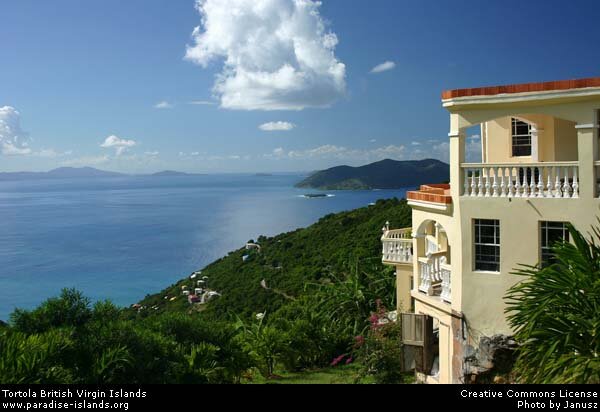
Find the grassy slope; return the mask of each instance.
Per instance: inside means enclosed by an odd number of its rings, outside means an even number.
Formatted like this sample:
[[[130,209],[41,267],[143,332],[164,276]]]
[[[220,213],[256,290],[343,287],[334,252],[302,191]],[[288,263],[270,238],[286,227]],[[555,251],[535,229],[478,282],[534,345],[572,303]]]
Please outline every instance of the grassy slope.
[[[359,259],[362,265],[370,265],[373,270],[385,270],[380,263],[381,246],[380,239],[382,226],[389,220],[394,227],[410,227],[411,212],[405,201],[392,200],[378,201],[376,205],[326,216],[310,227],[270,238],[258,238],[262,248],[261,253],[238,250],[204,268],[202,276],[209,276],[209,287],[223,295],[201,309],[219,319],[233,314],[248,316],[265,310],[273,312],[287,302],[282,293],[293,297],[303,293],[305,283],[328,278],[331,272],[339,272]],[[150,313],[165,311],[190,311],[191,307],[181,292],[181,285],[193,286],[193,281],[186,278],[157,294],[148,296],[140,303],[149,308],[158,304],[159,310],[145,309]],[[259,284],[264,278],[271,291],[264,290]],[[176,297],[174,302],[166,301],[163,296]],[[248,261],[243,262],[242,256],[250,254]]]
[[[292,373],[284,372],[280,373],[278,379],[266,379],[259,374],[254,374],[251,379],[246,380],[244,383],[251,384],[344,384],[367,383],[374,383],[371,378],[363,379],[359,378],[360,365],[352,364],[311,371],[305,371]]]
[[[316,370],[310,370],[292,373],[286,372],[282,372],[277,379],[266,379],[257,373],[253,374],[251,379],[247,379],[242,383],[249,384],[372,384],[376,382],[372,376],[362,377],[360,375],[361,365],[354,363],[349,365],[344,365]],[[405,383],[414,383],[414,373],[408,371],[405,375]]]

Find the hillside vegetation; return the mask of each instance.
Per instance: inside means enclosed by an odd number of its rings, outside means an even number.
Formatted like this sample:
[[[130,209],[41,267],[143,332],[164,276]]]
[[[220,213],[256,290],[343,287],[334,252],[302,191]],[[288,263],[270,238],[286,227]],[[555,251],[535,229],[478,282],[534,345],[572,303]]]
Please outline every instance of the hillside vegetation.
[[[395,189],[411,187],[416,187],[422,184],[433,183],[443,183],[449,181],[449,165],[438,160],[430,159],[415,161],[397,161],[388,159],[360,167],[340,166],[317,172],[295,185],[301,188],[311,188],[325,190],[353,190],[376,189]]]
[[[265,311],[272,312],[304,293],[306,283],[330,281],[332,275],[347,271],[359,261],[362,268],[375,272],[392,271],[381,266],[381,229],[388,220],[394,227],[409,227],[411,220],[411,210],[404,201],[393,199],[378,201],[375,205],[350,211],[325,216],[312,226],[269,238],[263,237],[256,239],[261,246],[261,251],[248,251],[244,248],[232,252],[227,256],[211,264],[202,270],[201,277],[207,276],[209,288],[223,295],[212,301],[203,309],[213,316],[220,319],[235,315],[246,316]],[[157,294],[146,297],[140,304],[147,308],[155,307],[154,312],[190,310],[186,296],[182,296],[182,286],[186,286],[193,291],[195,280],[185,278]],[[260,285],[264,279],[269,291]],[[244,261],[243,256],[249,257]]]

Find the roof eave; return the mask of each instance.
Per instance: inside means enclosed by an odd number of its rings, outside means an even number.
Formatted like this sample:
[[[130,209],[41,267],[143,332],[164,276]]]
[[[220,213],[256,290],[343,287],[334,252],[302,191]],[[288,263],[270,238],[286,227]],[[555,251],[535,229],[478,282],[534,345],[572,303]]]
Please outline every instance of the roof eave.
[[[595,96],[600,96],[600,87],[591,87],[589,88],[563,90],[555,90],[536,92],[510,93],[506,93],[494,95],[484,95],[459,97],[441,100],[443,108],[455,108],[464,106],[481,105],[523,103],[538,101],[540,102],[559,99],[580,98],[587,98]]]

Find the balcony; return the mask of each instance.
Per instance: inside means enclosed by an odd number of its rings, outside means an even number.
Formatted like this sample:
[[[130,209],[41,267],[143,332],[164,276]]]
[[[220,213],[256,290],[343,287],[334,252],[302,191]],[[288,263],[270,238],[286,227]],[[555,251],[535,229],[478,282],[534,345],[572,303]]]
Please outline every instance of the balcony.
[[[550,198],[573,199],[579,198],[578,162],[549,162],[535,163],[497,164],[461,164],[464,177],[464,186],[462,196],[468,197],[543,198]]]
[[[419,285],[418,290],[423,293],[429,296],[438,297],[443,301],[449,303],[451,302],[451,267],[447,262],[447,250],[432,253],[428,253],[426,257],[418,257],[419,269]]]
[[[448,210],[452,203],[452,198],[450,192],[450,184],[428,184],[420,186],[419,191],[411,191],[407,192],[408,205],[444,210]]]
[[[411,234],[411,228],[393,230],[389,230],[389,224],[386,224],[386,226],[383,230],[382,242],[383,248],[383,255],[382,262],[389,265],[406,264],[412,264],[413,260],[413,242]]]

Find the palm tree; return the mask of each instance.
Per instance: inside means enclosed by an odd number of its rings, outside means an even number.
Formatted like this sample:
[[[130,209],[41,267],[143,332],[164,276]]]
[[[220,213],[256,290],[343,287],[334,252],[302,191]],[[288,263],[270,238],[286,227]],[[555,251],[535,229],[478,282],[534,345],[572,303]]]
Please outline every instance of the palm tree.
[[[523,266],[513,274],[525,277],[524,281],[512,287],[508,292],[506,297],[509,323],[516,332],[515,337],[520,344],[515,370],[519,380],[529,383],[600,383],[600,247],[597,243],[600,238],[600,230],[593,227],[593,234],[587,239],[571,225],[568,225],[572,243],[561,242],[554,245],[555,263],[543,268],[536,266]]]
[[[377,310],[377,301],[381,301],[385,307],[393,307],[395,303],[395,276],[386,272],[372,273],[360,269],[357,262],[349,275],[345,273],[341,279],[334,274],[329,275],[333,281],[329,283],[320,284],[310,283],[306,287],[316,289],[315,296],[319,302],[317,306],[322,314],[328,318],[330,322],[336,322],[354,336],[364,333],[369,325],[369,319],[372,313]]]
[[[287,335],[282,331],[274,327],[269,325],[265,322],[266,316],[257,317],[257,321],[247,326],[239,317],[237,321],[238,329],[242,331],[243,339],[250,353],[256,360],[259,366],[259,370],[264,377],[269,378],[274,377],[275,366],[277,362],[287,350],[289,345],[289,341]]]

